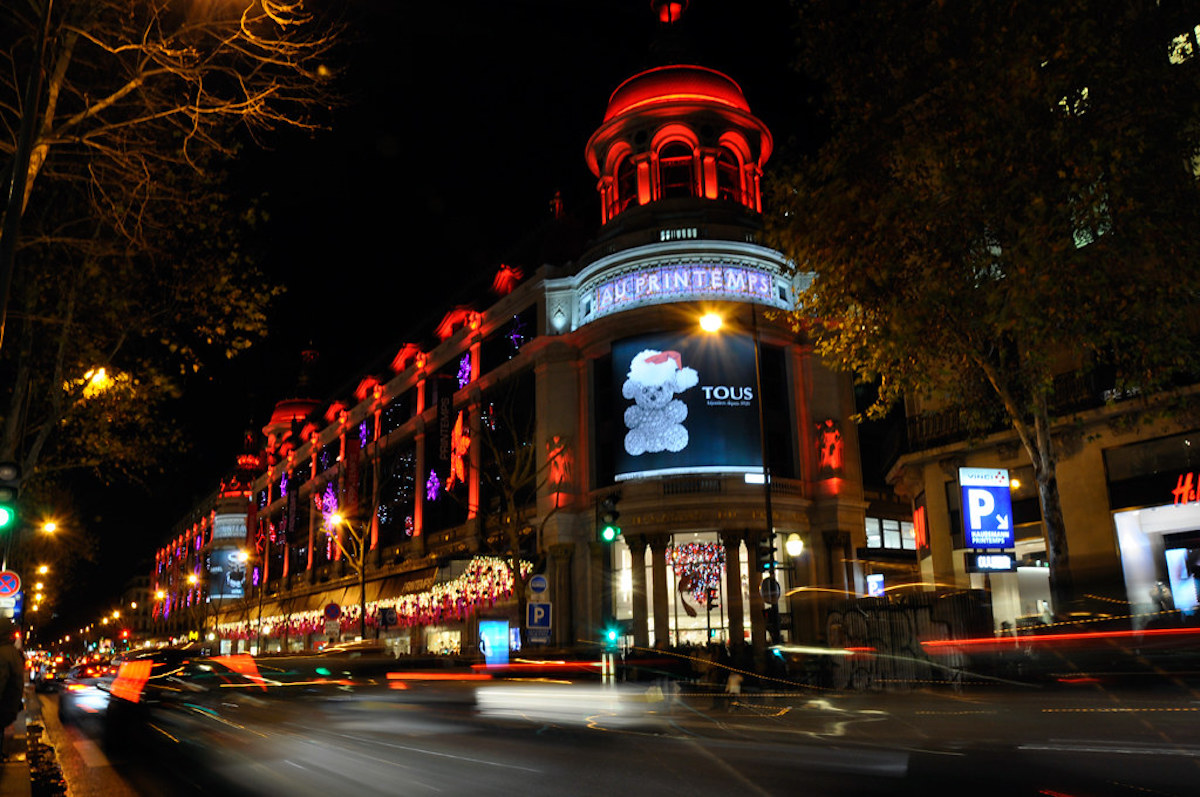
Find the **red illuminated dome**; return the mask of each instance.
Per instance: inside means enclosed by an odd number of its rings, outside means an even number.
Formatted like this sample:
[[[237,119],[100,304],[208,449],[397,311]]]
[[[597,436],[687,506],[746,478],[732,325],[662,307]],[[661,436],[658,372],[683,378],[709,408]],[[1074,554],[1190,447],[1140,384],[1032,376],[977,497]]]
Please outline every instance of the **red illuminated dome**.
[[[678,64],[647,69],[623,82],[610,96],[603,123],[588,141],[585,155],[591,171],[599,178],[603,224],[634,208],[654,204],[664,200],[710,201],[761,213],[761,172],[772,150],[771,132],[752,113],[739,85],[724,73],[699,65]]]
[[[715,70],[695,65],[674,65],[651,69],[629,78],[614,91],[610,98],[604,121],[608,121],[624,113],[664,105],[672,105],[685,102],[713,103],[749,113],[750,109],[738,84],[727,76]]]

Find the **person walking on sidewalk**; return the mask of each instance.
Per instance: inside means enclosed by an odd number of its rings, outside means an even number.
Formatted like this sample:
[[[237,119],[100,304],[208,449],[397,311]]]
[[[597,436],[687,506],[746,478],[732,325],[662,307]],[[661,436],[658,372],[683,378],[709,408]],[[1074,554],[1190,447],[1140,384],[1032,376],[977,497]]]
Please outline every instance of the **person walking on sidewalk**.
[[[0,616],[0,725],[3,729],[4,752],[7,753],[7,741],[12,734],[9,729],[22,709],[25,686],[25,662],[23,654],[16,646],[17,628],[10,618]]]

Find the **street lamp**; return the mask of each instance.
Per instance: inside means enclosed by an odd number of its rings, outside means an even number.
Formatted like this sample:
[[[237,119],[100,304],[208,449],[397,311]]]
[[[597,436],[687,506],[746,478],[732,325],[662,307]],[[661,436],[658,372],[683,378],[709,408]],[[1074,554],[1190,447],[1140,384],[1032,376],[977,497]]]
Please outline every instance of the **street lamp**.
[[[775,564],[773,539],[774,531],[770,472],[768,452],[768,439],[766,435],[759,346],[760,342],[757,320],[757,307],[750,305],[751,322],[754,353],[755,385],[762,469],[763,494],[765,514],[765,530],[761,539],[769,559],[765,562],[757,561],[755,570],[759,575],[759,591],[751,590],[751,610],[758,609],[758,600],[768,598],[764,593],[769,589],[771,597],[778,597],[778,583],[774,578]],[[699,324],[702,330],[710,334],[717,334],[724,325],[724,318],[716,312],[708,312],[701,317]],[[765,636],[752,622],[752,646],[756,660],[761,662],[765,653]],[[776,642],[779,636],[779,617],[777,609],[768,612],[771,635]],[[764,572],[767,579],[761,578]]]

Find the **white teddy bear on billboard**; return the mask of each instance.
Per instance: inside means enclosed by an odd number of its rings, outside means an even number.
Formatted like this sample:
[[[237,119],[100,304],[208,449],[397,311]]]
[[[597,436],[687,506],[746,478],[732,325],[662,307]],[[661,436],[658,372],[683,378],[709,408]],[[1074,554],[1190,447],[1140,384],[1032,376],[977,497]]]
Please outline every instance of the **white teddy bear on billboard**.
[[[681,451],[689,444],[689,433],[682,423],[687,417],[688,407],[674,395],[698,384],[698,374],[693,368],[682,367],[680,352],[647,349],[642,351],[633,358],[622,392],[624,398],[634,400],[635,404],[626,409],[624,419],[629,431],[625,438],[625,450],[634,457],[646,452]]]

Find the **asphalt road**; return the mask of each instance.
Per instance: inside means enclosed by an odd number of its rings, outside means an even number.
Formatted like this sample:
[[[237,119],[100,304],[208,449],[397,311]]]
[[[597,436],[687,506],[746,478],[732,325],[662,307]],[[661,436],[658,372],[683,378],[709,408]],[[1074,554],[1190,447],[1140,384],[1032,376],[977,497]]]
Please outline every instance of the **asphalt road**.
[[[1092,686],[1026,691],[744,695],[734,700],[698,695],[665,695],[646,685],[606,694],[591,686],[493,684],[480,686],[466,703],[460,690],[446,701],[402,694],[349,694],[333,701],[271,701],[252,695],[230,696],[219,711],[188,711],[158,716],[149,737],[116,753],[104,744],[97,724],[59,725],[55,696],[42,696],[44,722],[72,795],[243,794],[276,795],[397,794],[546,795],[835,795],[929,793],[1077,795],[1195,795],[1200,777],[1200,695],[1185,687],[1117,691]]]

